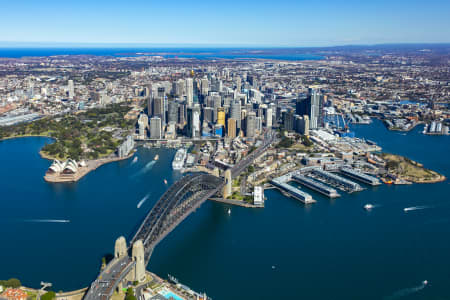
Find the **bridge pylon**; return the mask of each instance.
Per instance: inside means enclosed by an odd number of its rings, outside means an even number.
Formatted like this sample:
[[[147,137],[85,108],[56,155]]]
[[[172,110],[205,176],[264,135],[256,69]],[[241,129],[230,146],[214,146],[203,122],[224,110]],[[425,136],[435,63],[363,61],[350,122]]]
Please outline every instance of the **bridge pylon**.
[[[223,198],[225,199],[232,195],[232,184],[231,171],[232,170],[228,169],[224,172],[225,181],[225,185],[223,188]]]
[[[115,244],[114,257],[117,258],[121,258],[127,255],[128,255],[127,247],[125,238],[122,236],[121,236],[116,240]]]
[[[132,249],[132,258],[134,262],[135,260],[134,273],[134,280],[137,281],[141,282],[145,281],[146,277],[145,272],[146,267],[145,260],[145,254],[144,247],[143,243],[141,239],[139,239],[133,244]]]

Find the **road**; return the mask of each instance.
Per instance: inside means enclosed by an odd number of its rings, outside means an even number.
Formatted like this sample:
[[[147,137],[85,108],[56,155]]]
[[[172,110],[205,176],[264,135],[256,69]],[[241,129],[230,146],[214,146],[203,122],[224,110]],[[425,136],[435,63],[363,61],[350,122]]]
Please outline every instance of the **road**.
[[[135,263],[127,256],[117,260],[115,259],[109,263],[106,267],[92,284],[87,294],[85,295],[84,300],[108,299],[114,291],[115,287],[128,272]]]

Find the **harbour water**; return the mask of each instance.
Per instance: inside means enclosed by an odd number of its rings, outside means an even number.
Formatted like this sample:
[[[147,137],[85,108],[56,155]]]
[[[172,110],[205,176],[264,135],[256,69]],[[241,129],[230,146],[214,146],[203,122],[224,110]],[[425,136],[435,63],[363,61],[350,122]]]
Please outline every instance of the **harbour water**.
[[[450,218],[449,181],[428,185],[389,186],[369,187],[360,193],[344,194],[334,201],[308,190],[318,202],[306,207],[298,201],[284,196],[276,190],[265,190],[267,200],[263,209],[232,207],[220,203],[208,202],[188,218],[155,249],[148,268],[163,277],[170,273],[195,290],[206,292],[215,299],[391,299],[403,297],[407,299],[446,299],[450,297],[448,287],[450,283]],[[129,236],[165,189],[163,181],[166,177],[170,184],[181,175],[171,170],[171,161],[176,151],[163,149],[138,149],[139,160],[133,164],[131,160],[104,165],[75,184],[56,185],[45,183],[41,176],[50,163],[38,157],[38,149],[48,140],[43,138],[25,138],[0,142],[0,154],[2,165],[0,170],[1,202],[0,218],[1,254],[0,278],[19,277],[25,285],[38,286],[41,280],[53,282],[56,290],[76,289],[87,285],[96,275],[102,256],[112,252],[115,238],[120,235]],[[405,155],[449,177],[450,173],[450,137],[421,135],[421,125],[408,133],[388,132],[378,120],[369,125],[352,126],[358,137],[365,137],[379,143],[385,151]],[[155,164],[146,168],[157,152],[161,156]],[[367,202],[377,206],[369,212],[362,208]],[[67,220],[70,222],[30,222],[30,220]],[[137,204],[149,193],[149,198],[137,209]],[[419,207],[423,208],[404,212],[405,207]],[[422,280],[428,280],[429,284],[423,287]]]

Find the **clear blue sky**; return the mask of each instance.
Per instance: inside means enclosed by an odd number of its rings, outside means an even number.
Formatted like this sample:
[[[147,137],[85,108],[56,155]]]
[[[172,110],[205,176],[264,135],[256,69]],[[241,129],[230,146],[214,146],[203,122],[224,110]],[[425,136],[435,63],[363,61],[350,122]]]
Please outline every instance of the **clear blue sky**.
[[[4,0],[1,5],[0,24],[0,42],[112,43],[198,44],[250,45],[261,46],[316,46],[354,44],[434,42],[450,42],[450,0],[371,0],[346,0],[237,0],[217,1],[193,0],[189,1],[171,0],[129,0],[125,1],[109,0]]]

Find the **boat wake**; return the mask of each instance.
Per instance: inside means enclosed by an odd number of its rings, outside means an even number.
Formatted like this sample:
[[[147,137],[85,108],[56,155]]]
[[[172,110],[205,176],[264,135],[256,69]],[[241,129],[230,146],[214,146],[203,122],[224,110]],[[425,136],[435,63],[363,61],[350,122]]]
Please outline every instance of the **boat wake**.
[[[155,164],[156,162],[157,161],[152,161],[148,163],[144,166],[144,167],[131,177],[135,177],[143,174],[151,170]]]
[[[150,194],[151,193],[147,194],[143,199],[141,199],[137,205],[137,208],[140,208],[145,201],[149,198]]]
[[[429,281],[425,280],[419,285],[415,287],[403,289],[396,292],[390,296],[389,296],[384,299],[388,300],[391,300],[407,296],[418,292],[423,289],[427,286],[428,282]]]
[[[405,213],[406,212],[418,210],[422,210],[424,209],[431,208],[431,206],[413,206],[415,207],[410,207],[404,208]]]
[[[70,220],[60,219],[30,219],[28,220],[24,220],[24,222],[33,223],[70,223]]]

